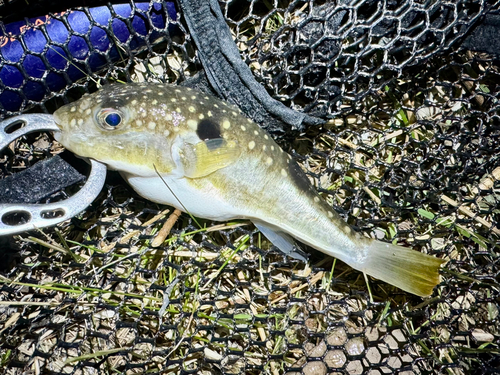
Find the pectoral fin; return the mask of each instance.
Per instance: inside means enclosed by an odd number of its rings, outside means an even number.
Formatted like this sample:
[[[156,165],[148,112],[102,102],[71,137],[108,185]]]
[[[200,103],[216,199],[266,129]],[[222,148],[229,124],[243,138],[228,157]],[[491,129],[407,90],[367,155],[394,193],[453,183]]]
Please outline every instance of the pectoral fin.
[[[240,151],[235,141],[227,141],[222,138],[213,138],[194,144],[188,143],[184,143],[181,148],[180,155],[181,162],[184,169],[184,176],[191,178],[198,178],[206,176],[235,162],[240,155]]]
[[[295,259],[307,262],[307,258],[303,255],[295,244],[294,239],[289,235],[285,233],[272,228],[260,222],[254,222],[254,224],[265,237],[275,246],[279,248],[283,253]]]

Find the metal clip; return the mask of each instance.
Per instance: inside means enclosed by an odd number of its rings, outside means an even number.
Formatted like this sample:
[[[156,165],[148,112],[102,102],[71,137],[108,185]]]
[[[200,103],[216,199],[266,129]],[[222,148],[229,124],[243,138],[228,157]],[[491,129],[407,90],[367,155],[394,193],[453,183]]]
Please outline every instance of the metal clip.
[[[0,204],[0,235],[10,235],[44,227],[52,226],[71,218],[78,214],[88,207],[101,191],[105,182],[106,168],[104,164],[91,160],[91,171],[84,186],[74,195],[63,201],[47,204]],[[47,131],[58,132],[59,130],[51,115],[43,114],[26,114],[16,116],[0,122],[0,150],[22,135],[39,131]],[[12,224],[8,218],[18,217],[22,218],[23,222]]]

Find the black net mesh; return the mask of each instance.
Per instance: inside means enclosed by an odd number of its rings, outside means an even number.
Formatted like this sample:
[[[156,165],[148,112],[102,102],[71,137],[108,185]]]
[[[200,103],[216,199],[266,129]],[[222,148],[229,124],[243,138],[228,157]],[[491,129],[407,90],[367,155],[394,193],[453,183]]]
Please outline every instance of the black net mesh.
[[[102,194],[86,212],[57,228],[2,239],[0,367],[6,374],[35,373],[294,374],[361,374],[496,373],[500,367],[499,314],[500,295],[498,233],[500,175],[498,98],[500,93],[498,63],[492,56],[459,47],[495,3],[460,1],[340,1],[336,3],[234,0],[220,4],[244,60],[270,94],[292,108],[326,119],[326,123],[280,139],[281,145],[298,159],[317,188],[353,227],[380,239],[391,240],[449,260],[433,296],[424,300],[373,279],[365,280],[362,274],[313,250],[307,265],[279,254],[253,226],[244,222],[214,223],[181,216],[161,247],[151,245],[173,211],[140,198],[112,173]],[[158,81],[181,83],[202,69],[178,7],[171,3],[105,5],[96,3],[94,7],[46,10],[60,13],[14,25],[22,34],[15,37],[12,26],[23,18],[14,12],[0,24],[0,100],[3,117],[26,111],[50,112],[109,81]],[[0,153],[1,176],[6,176],[62,150],[47,134],[20,139]],[[51,25],[60,23],[63,27],[52,36]],[[108,17],[96,16],[96,6]],[[11,4],[0,2],[0,12]]]

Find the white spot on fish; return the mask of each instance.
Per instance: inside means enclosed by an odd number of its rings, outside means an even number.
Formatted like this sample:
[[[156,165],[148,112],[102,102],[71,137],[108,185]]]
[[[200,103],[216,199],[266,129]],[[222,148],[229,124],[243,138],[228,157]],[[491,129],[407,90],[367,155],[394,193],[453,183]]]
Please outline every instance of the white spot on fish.
[[[263,151],[266,151],[267,147],[266,145],[262,145],[264,146],[262,147]]]
[[[273,163],[273,159],[270,157],[269,156],[266,160],[266,164],[269,165],[271,165]]]
[[[208,117],[212,117],[213,115],[211,111],[208,111],[207,113]]]
[[[328,213],[328,217],[332,218],[334,215],[330,210]]]
[[[232,112],[233,117],[234,116],[237,116],[237,113],[236,112]]]
[[[177,99],[175,98],[171,98],[171,102],[177,102]]]
[[[267,134],[265,134],[264,137],[264,139],[268,140],[269,138]]]
[[[246,131],[246,127],[242,125],[241,128],[242,131]]]
[[[196,130],[197,130],[198,122],[194,120],[191,119],[187,121],[187,124],[191,129]]]
[[[141,114],[142,117],[146,117],[147,116],[147,112],[145,111],[144,110]]]
[[[173,118],[171,114],[166,114],[165,118],[166,118],[167,121],[171,121]]]
[[[191,106],[187,109],[191,112],[194,113],[195,111],[196,110],[194,106]]]
[[[81,126],[82,124],[83,126],[84,120],[80,118],[81,119],[78,119],[77,123],[79,123],[77,124]]]
[[[134,105],[138,104],[137,103],[137,100],[133,99],[135,100],[132,100],[131,104]]]
[[[90,115],[92,111],[90,108],[88,109],[86,109],[85,112],[86,115]]]
[[[194,95],[190,97],[192,98],[190,99],[195,100],[196,98],[196,96]]]
[[[156,125],[156,123],[151,121],[148,123],[148,129],[153,130],[155,129]]]
[[[256,130],[254,130],[254,135],[258,135],[258,131]]]
[[[179,126],[180,122],[185,121],[185,118],[181,113],[173,111],[172,114],[173,119],[172,120],[173,124],[175,127]]]
[[[143,125],[143,121],[139,119],[135,121],[136,125],[138,126],[142,126]]]
[[[169,130],[164,130],[163,135],[166,137],[168,137],[170,133]]]
[[[287,177],[287,171],[286,173],[285,169],[281,169],[281,174],[283,177]]]
[[[225,129],[229,129],[231,125],[229,121],[228,120],[224,120],[223,123],[223,128]]]
[[[76,119],[72,118],[74,119],[71,119],[70,124],[71,126],[75,126],[76,124]]]
[[[181,99],[185,101],[186,99],[187,101],[187,97],[183,96]]]
[[[154,105],[156,105],[158,103],[156,99],[154,99],[151,104]]]
[[[273,152],[275,149],[275,148],[272,144],[271,149]]]
[[[314,202],[319,203],[320,201],[319,197],[315,196],[317,197],[314,197]]]
[[[70,112],[74,112],[78,109],[74,106],[72,108],[71,106]]]
[[[199,116],[198,116],[200,120],[204,119],[204,115],[203,114],[199,114]]]
[[[215,109],[216,108],[218,108],[220,107],[216,104],[214,104]]]
[[[255,146],[256,145],[254,141],[250,141],[248,145],[249,149],[252,150]]]

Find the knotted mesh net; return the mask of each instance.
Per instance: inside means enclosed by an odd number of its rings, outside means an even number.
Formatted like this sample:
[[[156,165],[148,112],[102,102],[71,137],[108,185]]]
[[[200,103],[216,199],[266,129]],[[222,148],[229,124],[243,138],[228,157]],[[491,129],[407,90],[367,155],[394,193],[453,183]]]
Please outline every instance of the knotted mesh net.
[[[443,281],[429,299],[421,299],[371,278],[310,248],[308,264],[281,255],[249,222],[217,223],[180,215],[167,236],[162,230],[177,217],[173,209],[144,200],[112,172],[101,195],[83,214],[57,227],[0,239],[3,257],[0,280],[0,366],[6,374],[36,373],[289,374],[473,374],[495,373],[500,366],[499,321],[500,288],[498,247],[500,127],[498,105],[500,79],[496,57],[465,48],[463,42],[498,4],[491,2],[447,1],[220,1],[219,5],[243,60],[270,95],[294,109],[324,119],[324,124],[275,134],[283,148],[294,155],[320,193],[352,227],[374,238],[395,242],[449,260],[442,272]],[[8,13],[0,23],[0,101],[2,118],[24,112],[48,112],[114,81],[155,81],[181,84],[203,69],[179,4],[169,3],[88,4],[68,10],[41,1],[27,20],[11,8],[13,1],[0,4]],[[50,136],[44,134],[22,137],[0,153],[0,172],[3,178],[63,150]],[[71,188],[47,199],[60,199],[71,192]]]

